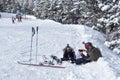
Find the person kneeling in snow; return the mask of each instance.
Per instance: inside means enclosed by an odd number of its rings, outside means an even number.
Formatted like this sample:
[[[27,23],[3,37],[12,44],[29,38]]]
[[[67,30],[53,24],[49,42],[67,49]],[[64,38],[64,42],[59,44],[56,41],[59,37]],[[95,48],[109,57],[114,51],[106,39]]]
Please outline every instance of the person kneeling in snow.
[[[101,51],[97,48],[93,46],[91,42],[87,42],[86,44],[85,42],[85,46],[86,50],[83,50],[87,52],[88,56],[81,56],[84,58],[80,59],[77,59],[76,62],[77,65],[84,63],[87,63],[92,61],[96,61],[100,58],[98,57],[102,57]]]

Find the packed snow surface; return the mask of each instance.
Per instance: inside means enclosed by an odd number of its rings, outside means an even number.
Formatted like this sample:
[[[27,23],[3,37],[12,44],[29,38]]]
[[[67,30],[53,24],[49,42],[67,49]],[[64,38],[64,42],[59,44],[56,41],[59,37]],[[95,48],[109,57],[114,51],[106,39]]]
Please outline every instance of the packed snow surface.
[[[88,27],[83,25],[63,25],[59,23],[49,20],[29,19],[25,19],[20,22],[15,21],[14,25],[11,20],[11,16],[6,16],[9,14],[2,14],[2,18],[0,20],[0,80],[120,80],[120,60],[118,56],[112,52],[104,45],[105,39],[102,34],[96,31],[95,31]],[[64,69],[52,68],[40,67],[21,65],[16,62],[19,61],[28,61],[29,59],[30,50],[31,44],[31,36],[32,34],[31,29],[33,26],[36,30],[37,25],[39,27],[38,40],[38,59],[37,63],[41,62],[42,60],[43,55],[49,56],[53,54],[61,58],[63,53],[63,48],[67,45],[65,44],[70,44],[71,48],[72,46],[77,54],[77,49],[84,49],[84,45],[82,43],[83,41],[87,42],[88,41],[92,42],[94,46],[98,47],[101,50],[103,57],[98,60],[97,62],[93,62],[83,65],[78,65],[72,64],[68,62],[64,62],[63,65],[67,67]],[[32,63],[36,63],[35,59],[36,51],[36,33],[33,38],[32,59]]]

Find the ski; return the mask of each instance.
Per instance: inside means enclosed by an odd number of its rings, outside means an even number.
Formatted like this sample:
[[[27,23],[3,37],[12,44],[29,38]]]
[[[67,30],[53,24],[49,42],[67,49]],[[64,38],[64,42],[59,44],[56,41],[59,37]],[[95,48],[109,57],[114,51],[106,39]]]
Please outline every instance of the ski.
[[[40,62],[42,63],[37,64],[33,64],[21,62],[18,61],[18,64],[24,65],[33,66],[45,67],[58,68],[65,68],[65,66],[59,65],[52,65],[44,63]]]

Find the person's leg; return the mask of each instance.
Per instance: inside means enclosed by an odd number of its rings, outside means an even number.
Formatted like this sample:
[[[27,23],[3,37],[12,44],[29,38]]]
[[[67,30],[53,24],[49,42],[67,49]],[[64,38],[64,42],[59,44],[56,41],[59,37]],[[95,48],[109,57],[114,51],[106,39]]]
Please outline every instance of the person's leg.
[[[73,53],[69,53],[70,58],[72,62],[73,63],[74,63],[76,59],[75,58],[75,54]]]
[[[68,55],[69,57],[68,53],[64,53],[63,56],[64,57],[60,59],[63,61],[65,61],[69,60],[69,59]]]
[[[79,65],[84,63],[84,59],[80,58],[78,60],[77,58],[75,62],[77,66],[78,65]]]
[[[84,64],[91,62],[92,61],[84,60]]]
[[[51,58],[57,62],[57,64],[62,64],[62,60],[57,57],[58,56],[51,55]]]

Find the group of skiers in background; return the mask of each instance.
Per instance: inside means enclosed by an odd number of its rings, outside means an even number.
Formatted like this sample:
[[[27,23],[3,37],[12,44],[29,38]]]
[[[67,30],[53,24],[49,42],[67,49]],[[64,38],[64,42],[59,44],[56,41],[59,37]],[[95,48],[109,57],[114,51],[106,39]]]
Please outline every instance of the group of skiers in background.
[[[17,11],[15,18],[13,15],[12,18],[12,23],[15,23],[16,18],[18,22],[22,22],[22,13],[19,11]]]
[[[63,58],[60,59],[63,61],[71,61],[71,63],[74,63],[78,65],[88,63],[88,62],[97,61],[101,56],[102,58],[101,50],[100,52],[99,48],[94,47],[92,43],[90,42],[86,42],[88,43],[84,43],[85,47],[85,49],[78,49],[78,52],[80,56],[81,57],[77,57],[75,54],[75,52],[73,48],[69,46],[69,44],[67,44],[67,45],[63,50]],[[84,53],[85,51],[87,54],[86,56]]]

